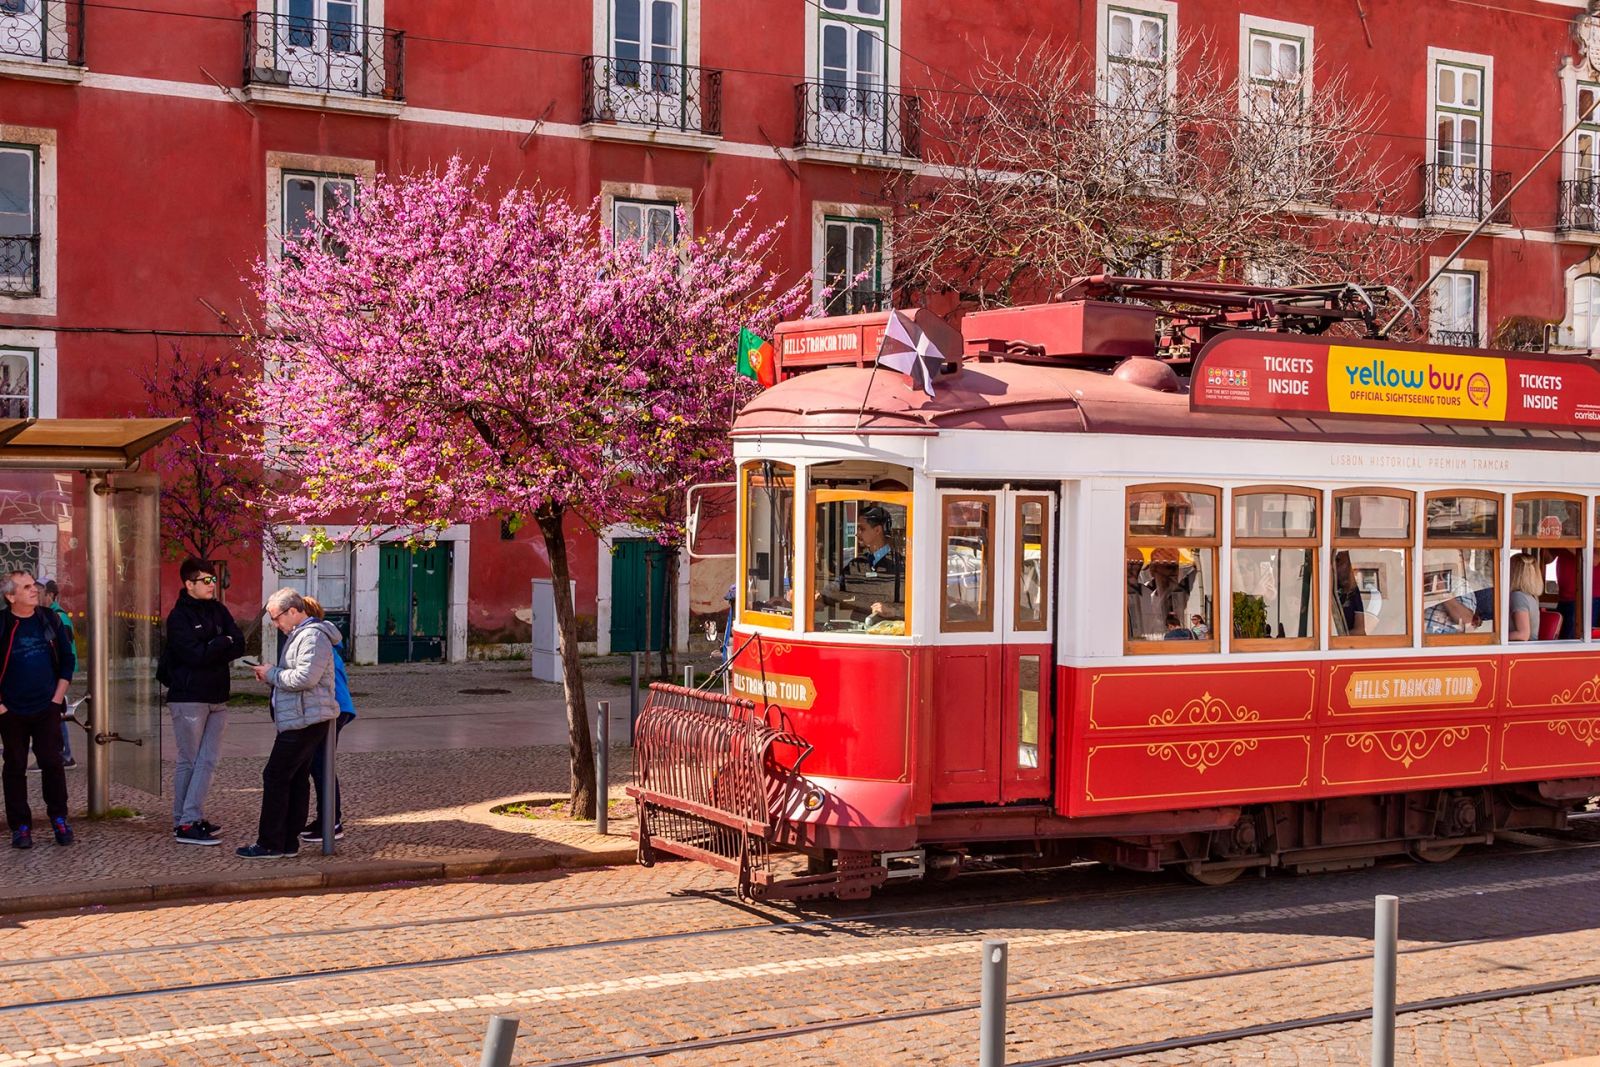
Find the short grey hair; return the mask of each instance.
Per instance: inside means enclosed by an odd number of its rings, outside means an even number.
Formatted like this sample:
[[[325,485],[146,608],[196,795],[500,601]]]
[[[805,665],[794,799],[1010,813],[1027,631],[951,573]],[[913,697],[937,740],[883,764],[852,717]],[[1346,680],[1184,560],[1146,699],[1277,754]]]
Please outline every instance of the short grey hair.
[[[17,592],[17,578],[22,577],[34,578],[32,572],[27,570],[15,570],[8,573],[0,582],[0,597],[9,597]]]
[[[308,613],[303,595],[298,591],[289,587],[279,589],[270,595],[267,601],[267,608],[269,612],[274,611],[281,612],[289,610],[297,610],[303,613]]]

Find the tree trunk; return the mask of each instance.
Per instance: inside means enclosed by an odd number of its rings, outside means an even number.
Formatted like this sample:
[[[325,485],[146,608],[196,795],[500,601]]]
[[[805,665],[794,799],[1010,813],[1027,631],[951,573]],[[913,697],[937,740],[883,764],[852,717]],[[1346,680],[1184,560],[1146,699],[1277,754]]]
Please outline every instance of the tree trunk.
[[[596,815],[597,792],[596,771],[578,645],[575,609],[572,599],[570,574],[563,525],[565,508],[554,506],[540,509],[536,516],[547,550],[553,578],[555,608],[569,731],[570,807],[572,818],[591,819]]]

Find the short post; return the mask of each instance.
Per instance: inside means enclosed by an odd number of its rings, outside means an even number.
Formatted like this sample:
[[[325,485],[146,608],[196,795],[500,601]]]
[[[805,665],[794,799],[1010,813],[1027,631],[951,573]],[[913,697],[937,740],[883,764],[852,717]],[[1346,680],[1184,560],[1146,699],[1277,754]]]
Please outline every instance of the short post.
[[[1395,1030],[1398,897],[1391,895],[1378,895],[1375,900],[1373,1010],[1373,1030],[1371,1046],[1371,1062],[1374,1067],[1394,1067]]]
[[[694,688],[694,678],[695,672],[692,665],[686,665],[683,669],[683,687],[689,689]]]
[[[335,854],[336,814],[338,807],[338,788],[336,776],[336,753],[338,716],[328,722],[328,729],[321,755],[323,788],[319,797],[321,841],[321,852],[325,857]]]
[[[636,726],[640,711],[640,653],[636,651],[630,654],[630,703],[629,736],[630,747],[636,746]]]
[[[480,1063],[480,1067],[509,1067],[520,1022],[513,1017],[494,1015],[489,1021]]]
[[[599,714],[598,719],[596,761],[597,809],[595,823],[597,833],[604,835],[608,833],[609,769],[609,700],[598,701]]]
[[[1005,1058],[1006,1004],[1008,942],[1004,940],[985,940],[983,946],[982,979],[981,996],[980,1067],[1004,1067]]]

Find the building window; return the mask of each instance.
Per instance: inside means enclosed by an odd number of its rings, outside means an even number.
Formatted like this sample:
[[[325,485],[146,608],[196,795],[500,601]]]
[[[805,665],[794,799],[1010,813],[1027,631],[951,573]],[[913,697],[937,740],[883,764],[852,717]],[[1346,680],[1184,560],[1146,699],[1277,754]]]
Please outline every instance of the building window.
[[[1476,168],[1480,164],[1484,130],[1483,70],[1477,67],[1440,63],[1435,66],[1434,84],[1436,121],[1435,162],[1442,167]]]
[[[258,0],[258,9],[245,15],[247,65],[243,75],[248,96],[253,90],[302,90],[316,93],[399,101],[403,98],[403,34],[383,28],[383,0]]]
[[[1593,83],[1579,83],[1577,90],[1577,102],[1578,114],[1584,116],[1574,135],[1575,177],[1581,181],[1592,182],[1600,173],[1600,107],[1596,107],[1596,97],[1600,95],[1600,86]]]
[[[1573,285],[1572,331],[1570,343],[1573,347],[1600,349],[1600,276],[1589,274],[1576,278]]]
[[[0,296],[33,296],[40,292],[40,269],[39,154],[37,148],[28,145],[0,144]]]
[[[356,194],[356,179],[347,175],[299,173],[285,171],[282,180],[283,210],[283,235],[289,243],[301,243],[309,239],[335,215],[349,217]],[[325,234],[322,240],[322,249],[338,253],[343,251]]]
[[[676,95],[682,89],[682,16],[677,0],[612,0],[611,46],[613,81],[616,86]]]
[[[39,411],[37,386],[39,357],[37,350],[0,346],[0,418],[16,419],[36,416]]]
[[[829,314],[849,314],[879,309],[886,304],[887,294],[883,276],[882,240],[882,221],[875,219],[828,217],[824,223],[824,257],[825,281],[830,293],[827,305]]]
[[[1104,27],[1102,60],[1104,100],[1114,121],[1122,127],[1126,142],[1133,147],[1132,160],[1141,171],[1156,168],[1167,145],[1170,93],[1170,27],[1167,13],[1108,6]]]
[[[1304,105],[1306,41],[1301,37],[1252,29],[1247,38],[1248,87],[1248,104],[1251,116],[1264,121],[1279,121],[1298,117]]]
[[[641,257],[647,257],[659,248],[671,247],[677,238],[677,204],[670,201],[649,201],[618,199],[613,202],[612,219],[613,242],[617,245],[632,242],[638,244]]]
[[[1433,285],[1430,313],[1430,340],[1436,344],[1464,347],[1478,347],[1477,329],[1479,296],[1479,277],[1476,271],[1450,270],[1441,273]]]
[[[284,586],[317,598],[329,614],[347,614],[350,610],[351,549],[347,546],[338,546],[322,552],[312,561],[309,549],[303,544],[292,542],[280,542],[277,569]]]
[[[1426,165],[1427,215],[1480,220],[1489,216],[1510,180],[1508,175],[1492,173],[1489,168],[1491,69],[1487,57],[1480,63],[1463,61],[1462,54],[1440,55],[1432,49],[1430,113],[1434,125],[1429,135],[1433,142],[1431,162]]]

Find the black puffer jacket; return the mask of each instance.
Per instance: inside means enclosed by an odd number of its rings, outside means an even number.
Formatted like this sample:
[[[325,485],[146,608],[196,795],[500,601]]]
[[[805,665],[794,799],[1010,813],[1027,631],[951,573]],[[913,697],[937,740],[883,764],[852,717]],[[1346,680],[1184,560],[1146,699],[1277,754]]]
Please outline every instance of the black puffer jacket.
[[[166,622],[162,672],[168,687],[167,702],[224,703],[230,696],[229,663],[245,654],[245,639],[228,609],[217,601],[201,601],[182,591]]]

